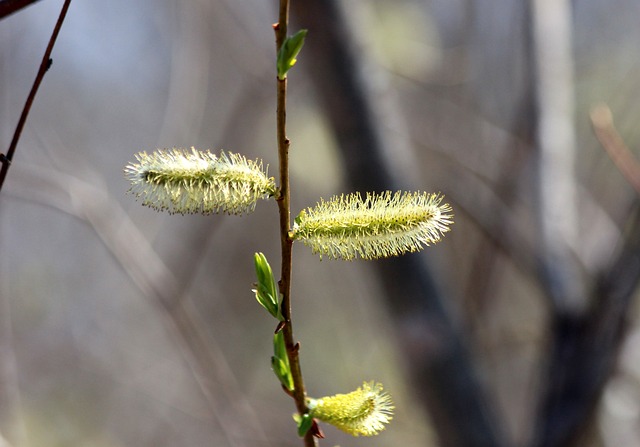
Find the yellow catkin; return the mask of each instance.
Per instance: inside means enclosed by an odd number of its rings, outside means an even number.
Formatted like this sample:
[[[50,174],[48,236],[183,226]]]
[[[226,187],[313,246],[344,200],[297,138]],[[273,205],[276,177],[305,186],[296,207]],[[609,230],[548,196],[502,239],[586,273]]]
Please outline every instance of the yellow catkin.
[[[247,160],[244,156],[229,152],[216,155],[208,151],[201,151],[191,148],[191,150],[181,149],[163,149],[150,154],[143,152],[136,155],[136,163],[132,163],[124,168],[125,175],[131,183],[130,192],[142,200],[142,204],[158,210],[172,213],[191,214],[195,213],[206,214],[221,212],[232,214],[242,214],[253,210],[258,199],[274,195],[276,190],[274,179],[268,177],[260,161]]]
[[[392,418],[394,407],[390,396],[383,389],[382,383],[366,382],[355,391],[347,394],[339,394],[319,399],[309,399],[310,416],[319,420],[330,424],[354,436],[373,436],[384,430]]]
[[[387,191],[380,194],[367,193],[364,199],[359,193],[336,196],[327,201],[322,200],[314,207],[302,211],[295,220],[291,235],[293,239],[299,240],[312,248],[313,252],[336,259],[352,260],[356,258],[367,259],[386,258],[420,250],[439,241],[453,222],[452,210],[449,204],[442,202],[443,196],[439,194],[418,192],[394,192]]]

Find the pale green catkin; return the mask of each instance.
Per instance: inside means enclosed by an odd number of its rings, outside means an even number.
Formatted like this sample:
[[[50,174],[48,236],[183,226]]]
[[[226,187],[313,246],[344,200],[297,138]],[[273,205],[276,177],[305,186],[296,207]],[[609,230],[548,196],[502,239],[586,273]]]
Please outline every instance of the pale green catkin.
[[[221,212],[232,214],[242,214],[253,210],[258,199],[273,196],[276,191],[275,180],[267,176],[261,162],[250,160],[239,154],[221,152],[219,156],[207,151],[201,151],[191,148],[191,150],[181,149],[163,149],[150,154],[143,152],[135,155],[137,163],[132,163],[125,167],[124,172],[132,185],[129,191],[142,200],[142,204],[160,211],[166,211],[170,213],[191,214],[195,213],[206,214]]]
[[[346,394],[339,394],[319,399],[309,399],[308,403],[310,416],[319,420],[330,424],[354,436],[373,436],[385,429],[387,424],[392,420],[394,407],[391,398],[383,389],[382,383],[366,382],[354,392]]]
[[[453,222],[452,210],[449,204],[442,203],[443,196],[439,194],[416,192],[394,192],[387,191],[380,194],[367,193],[364,199],[358,193],[333,197],[328,201],[321,200],[316,206],[302,211],[296,219],[291,234],[292,239],[301,241],[312,248],[313,252],[336,259],[352,260],[356,258],[373,259],[396,256],[409,252],[414,252],[439,241]]]

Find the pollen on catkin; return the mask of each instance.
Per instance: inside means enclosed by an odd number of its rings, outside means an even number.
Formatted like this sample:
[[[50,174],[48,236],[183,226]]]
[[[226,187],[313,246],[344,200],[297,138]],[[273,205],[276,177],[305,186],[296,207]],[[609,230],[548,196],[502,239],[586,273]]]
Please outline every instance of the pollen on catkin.
[[[308,399],[309,416],[330,424],[354,436],[373,436],[386,428],[385,424],[389,423],[392,419],[394,407],[390,396],[383,389],[382,383],[366,382],[359,389],[347,394],[339,394],[318,399]]]
[[[387,191],[380,194],[367,193],[365,199],[358,193],[336,196],[327,201],[322,200],[314,207],[302,211],[295,220],[290,236],[295,240],[300,240],[321,256],[325,255],[334,259],[374,259],[390,257],[420,250],[439,241],[453,222],[452,208],[448,203],[442,203],[443,196],[439,194],[416,192],[394,192]]]
[[[209,151],[178,149],[157,150],[150,155],[143,151],[135,155],[137,163],[131,163],[124,168],[125,175],[131,183],[130,192],[142,200],[142,204],[160,211],[166,211],[170,213],[191,214],[195,213],[206,214],[221,212],[232,214],[242,214],[253,210],[258,199],[273,196],[276,191],[275,180],[268,176],[260,161],[247,160],[244,156],[230,152],[215,155]]]

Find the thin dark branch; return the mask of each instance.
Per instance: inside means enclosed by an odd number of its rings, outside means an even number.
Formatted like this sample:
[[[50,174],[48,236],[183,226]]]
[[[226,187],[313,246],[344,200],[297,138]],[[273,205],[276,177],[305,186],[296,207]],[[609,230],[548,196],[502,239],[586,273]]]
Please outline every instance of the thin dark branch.
[[[281,251],[282,255],[281,268],[280,291],[283,297],[281,306],[285,324],[283,330],[283,334],[290,364],[294,388],[292,394],[299,414],[303,415],[309,411],[306,401],[306,392],[301,369],[298,348],[294,338],[293,331],[291,305],[292,255],[293,242],[289,236],[290,224],[289,154],[290,142],[286,134],[286,117],[287,77],[283,79],[277,79],[277,142],[278,148],[280,192],[277,200],[280,219]],[[280,0],[279,15],[279,21],[274,26],[276,37],[276,50],[280,50],[286,38],[289,19],[289,0]],[[310,429],[304,436],[304,446],[309,447],[315,447],[317,443]]]
[[[45,74],[52,64],[51,55],[53,48],[69,7],[71,0],[65,0],[44,54],[36,77],[23,109],[11,142],[6,154],[0,154],[0,161],[2,165],[0,172],[0,190],[1,190],[10,166],[19,140],[28,115],[36,94]]]
[[[2,0],[0,3],[0,19],[12,14],[40,0]]]

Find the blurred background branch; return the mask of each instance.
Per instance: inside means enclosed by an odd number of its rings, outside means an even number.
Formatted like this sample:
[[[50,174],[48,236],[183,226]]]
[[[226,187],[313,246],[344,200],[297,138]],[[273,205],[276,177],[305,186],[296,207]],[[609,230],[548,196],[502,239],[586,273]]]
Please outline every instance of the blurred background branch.
[[[53,207],[88,223],[105,246],[155,309],[173,333],[184,359],[209,406],[209,414],[229,445],[240,445],[234,437],[241,435],[260,441],[261,445],[268,445],[260,420],[254,410],[247,402],[241,387],[226,361],[223,351],[214,339],[209,338],[204,324],[184,288],[154,250],[144,234],[129,218],[118,202],[109,197],[103,188],[54,170],[27,166],[19,172],[20,177],[16,182],[21,194],[28,200],[36,200],[45,206]]]
[[[606,105],[602,104],[595,107],[592,111],[590,116],[594,131],[604,150],[605,150],[620,172],[636,191],[640,196],[640,164],[626,145],[615,128],[611,111]]]

